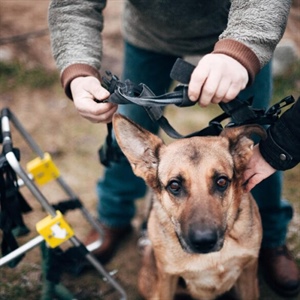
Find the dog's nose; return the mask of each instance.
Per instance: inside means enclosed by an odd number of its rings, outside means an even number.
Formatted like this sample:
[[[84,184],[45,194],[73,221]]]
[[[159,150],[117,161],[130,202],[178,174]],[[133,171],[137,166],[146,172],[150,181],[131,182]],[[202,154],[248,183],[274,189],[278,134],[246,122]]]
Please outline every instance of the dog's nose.
[[[218,234],[216,230],[212,229],[201,229],[203,230],[198,229],[190,230],[189,235],[190,246],[191,246],[193,250],[197,253],[208,253],[215,250],[214,249],[214,248],[218,240]]]

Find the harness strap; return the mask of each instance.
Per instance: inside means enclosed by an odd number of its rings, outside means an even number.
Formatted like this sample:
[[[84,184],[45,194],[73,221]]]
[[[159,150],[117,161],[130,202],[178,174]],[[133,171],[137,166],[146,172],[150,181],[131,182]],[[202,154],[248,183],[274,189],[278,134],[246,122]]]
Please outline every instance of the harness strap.
[[[179,85],[171,92],[166,93],[158,96],[154,94],[148,86],[142,83],[138,84],[134,83],[128,79],[123,82],[120,81],[117,76],[110,74],[112,73],[106,72],[111,77],[102,77],[103,83],[106,88],[111,94],[109,98],[103,101],[96,101],[99,102],[108,102],[116,104],[135,104],[141,106],[159,106],[163,107],[167,105],[173,104],[180,107],[192,106],[196,104],[188,98],[187,93],[188,87],[185,85]]]
[[[63,214],[67,213],[70,210],[80,209],[83,207],[81,201],[77,198],[70,198],[72,199],[63,200],[55,204],[52,204],[52,206],[55,210],[56,211],[58,210]]]
[[[185,138],[198,135],[217,135],[222,131],[221,126],[214,123],[209,125],[209,126],[203,130],[184,136],[177,132],[163,115],[163,110],[164,106],[172,104],[181,107],[185,107],[195,105],[195,102],[190,101],[187,95],[188,86],[184,85],[178,85],[173,92],[166,93],[162,95],[156,96],[150,88],[144,84],[136,84],[126,79],[124,83],[119,81],[118,77],[108,72],[109,77],[103,77],[104,86],[109,90],[111,94],[109,98],[102,102],[108,102],[116,104],[134,104],[142,106],[146,111],[153,122],[157,123],[170,137],[176,139]],[[109,165],[109,161],[114,161],[114,157],[108,157],[114,155],[114,151],[110,151],[112,139],[111,137],[112,131],[111,124],[107,124],[108,134],[104,145],[100,148],[99,153],[101,163],[106,166]],[[192,68],[186,68],[189,70]]]
[[[26,226],[23,220],[22,214],[31,210],[31,208],[25,200],[19,191],[17,183],[17,178],[15,173],[10,166],[6,160],[5,156],[2,153],[0,156],[0,228],[3,232],[3,235],[1,245],[2,256],[3,256],[18,248],[18,244],[14,236],[19,236],[27,234],[29,230]],[[24,255],[22,255],[9,262],[9,266],[12,268],[17,265]],[[17,149],[12,149],[18,158],[19,155]]]
[[[108,123],[107,126],[107,134],[105,142],[103,144],[98,151],[99,161],[100,159],[101,164],[107,167],[108,167],[112,161],[116,162],[119,161],[119,160],[122,155],[122,154],[121,150],[118,150],[118,148],[113,147],[112,142],[112,134],[113,136],[112,127],[112,123]]]
[[[62,274],[66,271],[75,275],[79,275],[82,271],[85,266],[85,257],[88,252],[87,248],[82,244],[78,246],[74,246],[67,249],[63,251],[60,247],[52,248],[47,247],[45,241],[41,245],[41,249],[43,260],[43,272],[45,279],[52,283],[56,284],[60,284]]]
[[[294,98],[291,96],[285,98],[273,106],[267,112],[263,109],[255,109],[251,107],[253,98],[247,101],[243,101],[237,98],[227,103],[220,103],[219,105],[224,112],[212,120],[207,127],[199,131],[184,136],[177,132],[163,115],[163,107],[170,104],[182,107],[190,106],[195,104],[195,102],[190,101],[187,94],[190,78],[195,66],[179,58],[178,58],[173,66],[170,75],[173,80],[176,80],[183,84],[178,85],[172,92],[157,96],[144,84],[136,84],[128,80],[121,82],[117,76],[113,75],[109,72],[105,73],[110,77],[103,77],[103,84],[107,90],[111,93],[110,97],[104,101],[96,101],[99,102],[109,102],[117,104],[133,104],[142,106],[146,111],[153,122],[156,122],[165,133],[174,139],[187,138],[194,136],[218,136],[223,129],[221,122],[230,117],[232,121],[225,126],[238,126],[248,124],[270,125],[277,120],[282,108],[294,102]],[[103,165],[109,166],[111,161],[118,161],[123,152],[117,153],[112,144],[112,127],[111,123],[107,125],[108,133],[106,140],[104,144],[99,151],[100,160]]]

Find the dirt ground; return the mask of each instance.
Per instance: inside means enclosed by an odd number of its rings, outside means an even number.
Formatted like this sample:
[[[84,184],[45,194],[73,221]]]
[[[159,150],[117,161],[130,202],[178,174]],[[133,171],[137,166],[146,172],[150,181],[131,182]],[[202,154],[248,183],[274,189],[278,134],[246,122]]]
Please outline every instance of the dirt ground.
[[[102,173],[102,168],[98,161],[97,151],[104,140],[106,133],[106,126],[92,124],[80,117],[71,103],[63,93],[57,79],[57,84],[48,89],[34,89],[23,87],[0,93],[0,109],[8,106],[43,150],[50,153],[54,161],[59,168],[64,179],[92,215],[96,216],[96,200],[95,183]],[[42,66],[51,72],[56,68],[51,54],[49,36],[43,31],[41,36],[35,36],[23,40],[21,35],[31,32],[35,33],[47,28],[47,13],[48,1],[38,0],[21,1],[17,0],[0,0],[0,54],[2,60],[18,59],[29,67]],[[13,269],[4,268],[0,270],[0,300],[17,300],[26,298],[30,300],[40,299],[42,285],[41,278],[41,256],[39,246],[28,253],[19,265]],[[136,245],[138,237],[138,229],[144,212],[143,201],[137,201],[138,214],[133,223],[135,229],[131,236],[123,243],[116,256],[105,268],[109,271],[117,271],[115,278],[125,290],[129,300],[140,300],[136,286],[140,258]],[[122,46],[120,30],[120,17],[123,1],[109,1],[105,13],[103,70],[109,70],[120,76],[122,65]],[[112,291],[111,287],[103,280],[97,271],[92,269],[78,277],[65,273],[61,282],[74,294],[75,299],[89,300],[104,299],[119,299],[118,295]],[[295,215],[290,227],[289,244],[300,263],[299,231],[300,221],[300,208],[299,167],[285,173],[286,184],[284,194],[294,204]],[[45,212],[26,188],[22,192],[34,211],[24,216],[25,222],[31,229],[30,234],[18,240],[21,245],[37,235],[33,226],[45,216]],[[183,120],[178,111],[171,111],[172,118],[179,120],[177,124],[179,131],[188,128],[195,130],[205,126],[211,118],[200,110],[187,110],[190,120]],[[284,38],[293,40],[300,54],[299,16],[300,0],[295,2]],[[79,239],[83,239],[91,227],[79,211],[68,213],[67,218]],[[67,196],[54,181],[40,188],[50,203],[56,203]],[[18,133],[12,127],[14,145],[21,149],[21,161],[23,165],[35,157]],[[278,300],[282,299],[273,293],[260,277],[261,300]],[[20,36],[10,43],[1,43],[3,39],[12,36]]]

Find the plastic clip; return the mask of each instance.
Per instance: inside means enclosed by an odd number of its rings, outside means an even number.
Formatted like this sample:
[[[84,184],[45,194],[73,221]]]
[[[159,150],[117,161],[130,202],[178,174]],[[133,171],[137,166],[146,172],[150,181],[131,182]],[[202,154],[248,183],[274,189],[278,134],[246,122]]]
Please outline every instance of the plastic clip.
[[[73,230],[63,217],[63,216],[60,211],[56,211],[56,216],[54,217],[50,216],[50,215],[40,221],[36,224],[36,229],[40,235],[44,238],[48,245],[52,248],[54,248],[58,246],[75,235]]]

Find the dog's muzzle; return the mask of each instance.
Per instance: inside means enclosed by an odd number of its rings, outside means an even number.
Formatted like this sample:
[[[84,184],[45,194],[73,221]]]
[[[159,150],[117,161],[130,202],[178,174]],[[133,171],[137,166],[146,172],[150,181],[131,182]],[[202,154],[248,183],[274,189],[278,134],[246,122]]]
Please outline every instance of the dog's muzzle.
[[[182,235],[177,235],[179,240],[182,247],[186,252],[203,254],[208,253],[219,251],[223,246],[224,239],[224,235],[221,231],[216,228],[202,228],[198,226],[190,226],[190,227],[187,233]]]

